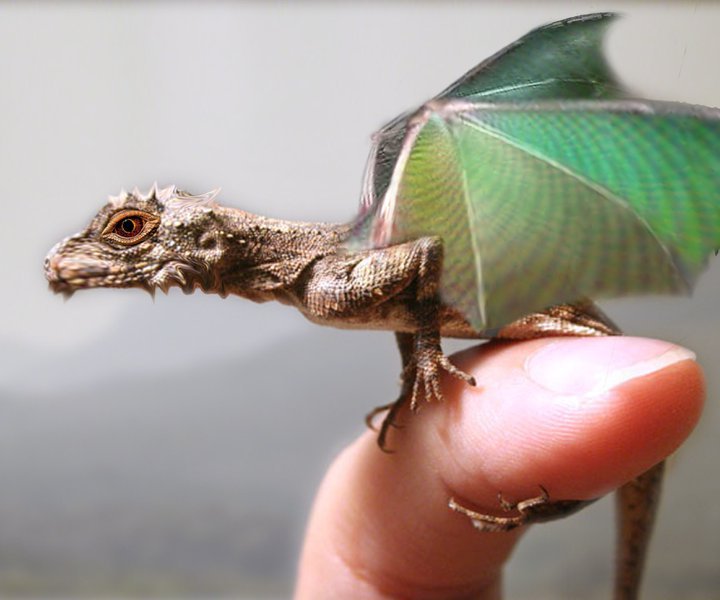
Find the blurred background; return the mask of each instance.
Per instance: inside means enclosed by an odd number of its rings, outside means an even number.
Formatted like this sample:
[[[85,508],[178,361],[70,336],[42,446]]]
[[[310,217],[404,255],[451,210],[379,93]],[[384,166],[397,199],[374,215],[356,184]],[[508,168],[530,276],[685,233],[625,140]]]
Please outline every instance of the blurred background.
[[[290,594],[303,528],[316,486],[334,455],[361,431],[367,410],[395,398],[399,364],[392,334],[351,332],[314,327],[288,307],[174,291],[153,301],[140,291],[103,290],[78,294],[66,303],[47,291],[41,268],[45,252],[61,238],[82,228],[107,197],[123,187],[176,184],[195,193],[222,186],[221,202],[271,216],[307,220],[347,220],[354,214],[371,132],[397,114],[429,98],[481,60],[541,23],[586,12],[619,9],[627,16],[612,28],[607,49],[612,64],[637,95],[720,106],[720,5],[710,2],[502,2],[231,3],[227,2],[145,3],[0,3],[0,197],[4,222],[0,245],[0,596],[182,596],[285,597]],[[691,299],[662,299],[604,302],[603,307],[630,334],[667,338],[696,350],[707,371],[709,399],[703,422],[672,462],[645,584],[648,598],[720,598],[720,481],[718,468],[720,421],[720,260],[716,260]],[[611,502],[607,499],[569,520],[533,529],[515,555],[506,575],[509,598],[607,598],[609,593],[613,539]]]

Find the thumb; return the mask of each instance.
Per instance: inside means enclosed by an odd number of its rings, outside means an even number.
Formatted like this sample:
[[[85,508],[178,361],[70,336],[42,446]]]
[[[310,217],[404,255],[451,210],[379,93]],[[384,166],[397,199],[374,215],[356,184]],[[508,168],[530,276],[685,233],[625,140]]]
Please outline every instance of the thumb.
[[[442,383],[446,403],[424,405],[419,415],[403,414],[404,428],[393,431],[389,441],[396,453],[388,455],[378,451],[373,433],[366,433],[339,456],[321,487],[308,528],[296,592],[296,598],[437,598],[460,597],[499,598],[501,570],[521,532],[481,533],[472,528],[467,518],[447,509],[450,496],[482,512],[498,513],[497,492],[513,501],[536,496],[542,484],[554,499],[587,499],[597,497],[631,479],[671,453],[690,432],[700,414],[703,395],[702,375],[690,352],[666,342],[624,337],[545,339],[516,343],[491,343],[456,355],[452,361],[477,379],[474,389],[448,376]]]
[[[460,472],[446,471],[446,483],[469,499],[485,498],[483,487],[489,487],[491,499],[500,491],[517,499],[536,496],[541,483],[556,498],[590,499],[601,496],[649,469],[674,451],[690,433],[700,416],[704,391],[702,375],[692,352],[664,341],[618,336],[598,338],[546,339],[511,345],[499,344],[462,354],[457,362],[464,369],[466,359],[478,382],[478,388],[456,389],[460,399],[444,414],[436,412],[438,436],[454,425],[451,436],[445,436]]]

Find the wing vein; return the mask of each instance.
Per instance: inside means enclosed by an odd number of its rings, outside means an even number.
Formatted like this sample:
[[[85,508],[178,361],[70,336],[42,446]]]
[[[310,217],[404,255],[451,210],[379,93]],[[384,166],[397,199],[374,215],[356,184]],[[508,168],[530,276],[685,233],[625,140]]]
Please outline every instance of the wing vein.
[[[518,140],[492,127],[471,118],[468,113],[455,113],[465,124],[485,134],[493,137],[512,146],[576,180],[594,191],[607,201],[615,203],[641,224],[665,255],[678,279],[683,282],[688,290],[691,288],[691,282],[687,280],[681,267],[666,244],[658,237],[652,226],[625,201],[610,190],[553,159],[524,144]]]
[[[534,88],[545,86],[554,83],[573,83],[593,85],[597,85],[599,82],[586,78],[559,78],[553,77],[541,80],[496,87],[472,94],[472,98],[481,98],[487,96],[491,96],[508,92]]]
[[[468,169],[466,167],[462,154],[459,150],[459,143],[455,134],[451,127],[449,127],[447,121],[443,119],[442,122],[451,140],[453,149],[455,153],[458,163],[462,165],[460,172],[462,179],[464,202],[466,210],[468,227],[472,244],[473,258],[475,265],[478,307],[483,325],[487,325],[486,302],[483,280],[483,269],[481,253],[479,246],[478,239],[475,214],[473,210],[473,204],[469,192],[469,188],[467,178]]]

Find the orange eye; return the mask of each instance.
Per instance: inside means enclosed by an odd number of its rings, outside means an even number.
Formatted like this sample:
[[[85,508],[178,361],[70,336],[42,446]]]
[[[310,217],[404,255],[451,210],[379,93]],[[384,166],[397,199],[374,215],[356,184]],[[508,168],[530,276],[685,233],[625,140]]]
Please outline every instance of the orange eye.
[[[114,215],[106,226],[102,232],[102,236],[113,242],[128,246],[136,245],[145,239],[156,229],[160,222],[159,217],[147,212],[135,209],[125,209]]]
[[[142,232],[144,226],[144,222],[142,218],[138,216],[130,216],[124,218],[117,223],[112,231],[117,235],[126,238],[132,238],[138,235]]]

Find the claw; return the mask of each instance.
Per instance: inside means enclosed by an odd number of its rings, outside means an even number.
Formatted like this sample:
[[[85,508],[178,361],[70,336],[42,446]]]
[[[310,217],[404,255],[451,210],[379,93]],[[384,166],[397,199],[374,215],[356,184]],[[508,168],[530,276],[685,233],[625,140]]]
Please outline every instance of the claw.
[[[413,384],[413,388],[410,406],[411,410],[415,413],[419,410],[419,402],[420,388],[421,380],[417,375]]]
[[[440,383],[440,371],[444,370],[453,376],[471,385],[476,386],[475,379],[455,366],[441,351],[439,334],[435,331],[422,331],[415,334],[413,339],[406,340],[409,345],[403,352],[404,367],[401,374],[402,390],[396,402],[376,408],[367,415],[365,421],[368,428],[378,432],[378,445],[386,452],[385,443],[390,427],[399,428],[395,423],[395,418],[402,406],[408,401],[410,410],[415,413],[419,411],[422,399],[428,402],[443,402],[443,395]],[[375,417],[386,410],[388,411],[378,430],[374,422]]]
[[[426,401],[443,401],[443,395],[440,383],[440,371],[444,370],[454,377],[475,387],[476,383],[475,378],[458,368],[443,354],[438,342],[425,340],[420,333],[416,346],[416,353],[414,361],[415,373],[411,403],[411,408],[415,413],[420,407],[420,394],[421,390]]]
[[[441,357],[440,361],[442,368],[453,376],[465,382],[474,387],[476,387],[476,381],[474,377],[463,371],[457,367],[443,354]]]
[[[525,517],[522,513],[515,516],[501,517],[477,512],[467,508],[458,503],[454,498],[450,498],[448,502],[448,507],[454,511],[459,513],[469,518],[476,529],[483,532],[508,532],[525,524]]]
[[[486,532],[507,532],[521,526],[554,520],[567,516],[594,502],[594,500],[551,500],[547,491],[543,486],[539,486],[541,491],[540,495],[515,503],[508,501],[499,492],[498,499],[500,507],[506,512],[517,512],[511,516],[496,516],[477,512],[460,505],[454,498],[450,498],[448,504],[449,508],[469,518],[476,529]]]
[[[407,397],[402,393],[398,400],[389,407],[388,413],[381,424],[377,440],[378,445],[383,452],[388,453],[393,453],[393,451],[389,450],[386,445],[387,434],[391,426],[392,427],[400,429],[401,427],[395,424],[395,418],[398,412],[405,402]]]
[[[388,410],[392,407],[394,403],[383,405],[375,407],[372,411],[365,416],[365,420],[366,426],[370,429],[374,431],[378,431],[374,421],[378,414],[380,414]]]

